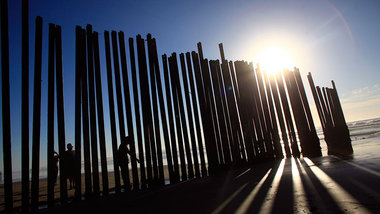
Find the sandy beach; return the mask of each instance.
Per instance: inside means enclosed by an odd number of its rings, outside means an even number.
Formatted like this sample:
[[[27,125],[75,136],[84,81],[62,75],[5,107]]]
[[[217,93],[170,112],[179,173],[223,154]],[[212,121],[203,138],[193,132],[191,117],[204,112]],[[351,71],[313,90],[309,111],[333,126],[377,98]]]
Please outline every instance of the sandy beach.
[[[74,203],[69,206],[49,210],[45,213],[87,212],[92,213],[119,213],[124,210],[133,213],[263,213],[380,213],[380,141],[377,137],[353,141],[355,152],[354,157],[346,158],[331,156],[325,156],[311,159],[305,158],[296,159],[292,158],[274,162],[261,163],[248,167],[231,170],[221,173],[216,176],[201,178],[163,187],[149,191],[116,194],[103,198],[95,198],[78,203]]]
[[[40,183],[39,185],[40,195],[39,199],[40,205],[42,208],[46,206],[47,198],[47,180],[45,177],[44,179],[40,179]],[[13,190],[14,194],[13,197],[14,203],[14,207],[15,207],[17,211],[21,206],[21,182],[14,182],[13,185]],[[111,192],[115,187],[115,183],[114,172],[108,172],[109,184],[109,188]],[[4,208],[4,185],[0,185],[0,212],[5,209]],[[58,176],[57,183],[54,189],[55,194],[54,197],[56,201],[59,201],[60,195],[60,187],[59,178]],[[68,189],[68,196],[69,201],[74,198],[75,189],[70,189],[72,190]],[[82,194],[84,194],[85,184],[85,177],[83,173],[82,175]],[[165,180],[169,179],[167,166],[164,167]],[[100,187],[100,191],[102,191],[102,176],[103,175],[99,174]],[[132,181],[132,172],[130,169],[130,178]],[[122,184],[123,186],[123,181],[120,175],[121,186]],[[69,182],[67,182],[67,184],[68,188],[69,188]],[[30,183],[30,189],[31,187],[31,181]]]

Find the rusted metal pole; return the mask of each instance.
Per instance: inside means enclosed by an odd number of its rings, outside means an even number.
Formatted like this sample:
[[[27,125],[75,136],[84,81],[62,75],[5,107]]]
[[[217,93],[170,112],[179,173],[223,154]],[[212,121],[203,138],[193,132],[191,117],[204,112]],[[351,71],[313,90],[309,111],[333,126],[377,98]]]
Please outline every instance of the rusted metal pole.
[[[86,26],[87,44],[87,52],[88,74],[88,83],[89,99],[90,121],[91,143],[91,153],[92,167],[93,189],[93,193],[97,195],[100,191],[99,182],[99,171],[98,160],[97,139],[96,116],[95,97],[94,74],[94,60],[93,47],[92,28],[91,24]]]
[[[62,47],[61,30],[61,26],[56,26],[55,31],[55,37],[56,37],[55,41],[56,51],[56,79],[57,101],[57,111],[58,133],[58,140],[59,154],[64,154],[65,150],[65,140],[66,142],[65,133],[65,128],[64,105],[64,93],[63,82],[62,59]],[[62,167],[60,167],[60,198],[61,204],[66,204],[67,200],[67,180]],[[59,160],[61,166],[65,165],[64,164],[61,157]]]
[[[266,146],[267,156],[270,159],[272,159],[274,155],[274,151],[273,146],[274,143],[272,138],[273,128],[271,122],[271,118],[269,112],[268,104],[264,85],[262,73],[260,68],[258,67],[256,70],[256,78],[260,95],[261,105],[263,112],[263,121],[265,125],[263,125],[263,130],[265,130],[264,133]]]
[[[75,90],[75,164],[74,168],[75,172],[75,200],[81,200],[82,194],[82,173],[81,175],[82,163],[81,159],[82,153],[82,126],[82,112],[81,112],[82,94],[81,96],[82,89],[81,85],[82,81],[82,72],[84,61],[83,63],[82,50],[83,52],[82,45],[83,41],[82,36],[82,29],[80,26],[76,26],[75,31]]]
[[[190,94],[189,87],[187,79],[187,75],[188,71],[186,69],[185,58],[183,53],[181,53],[180,56],[180,60],[182,73],[182,77],[185,96],[185,101],[187,109],[188,127],[190,132],[191,142],[191,149],[193,157],[195,171],[195,175],[196,177],[200,177],[199,165],[197,151],[194,129],[193,125],[194,125],[190,100]],[[186,68],[189,69],[189,67]],[[191,70],[191,65],[190,68]],[[193,175],[194,177],[194,172]]]
[[[254,156],[253,146],[251,143],[245,144],[246,148],[244,150],[244,138],[242,137],[241,126],[239,120],[239,114],[237,108],[237,102],[236,98],[235,87],[232,81],[230,70],[233,74],[235,72],[232,71],[233,67],[229,67],[227,60],[225,60],[225,57],[222,43],[220,43],[219,46],[222,62],[221,66],[222,70],[221,76],[221,80],[224,90],[224,94],[226,101],[226,106],[228,110],[228,115],[230,127],[231,141],[232,143],[231,148],[233,156],[233,161],[237,164],[241,162],[241,158],[246,156],[246,152],[248,157],[247,161],[251,161]],[[239,139],[242,141],[239,144]]]
[[[283,81],[281,74],[277,74],[276,76],[277,80],[277,83],[280,95],[285,118],[289,136],[293,156],[298,157],[300,156],[300,154],[297,141],[295,134],[294,128],[290,112],[289,108],[289,104],[287,99]]]
[[[210,66],[210,70],[212,81],[214,96],[215,99],[218,122],[219,128],[220,126],[221,142],[221,148],[224,159],[224,164],[227,168],[228,167],[230,166],[232,162],[231,157],[230,146],[230,142],[228,130],[227,125],[226,118],[223,106],[223,99],[221,90],[222,86],[220,85],[219,78],[219,66],[220,68],[219,60],[210,60],[209,62]]]
[[[266,72],[263,72],[263,79],[265,84],[268,102],[269,108],[270,117],[271,117],[270,121],[272,129],[272,136],[274,152],[276,159],[282,159],[284,156],[282,150],[282,148],[280,142],[279,132],[277,124],[277,120],[276,113],[275,113],[273,101],[271,87],[269,83],[268,76]]]
[[[89,124],[89,119],[88,100],[87,71],[87,67],[86,63],[83,64],[82,75],[82,104],[83,126],[83,135],[84,157],[85,179],[85,194],[88,198],[92,193],[91,167],[90,150]],[[86,30],[82,29],[81,32],[82,41],[83,41],[82,45],[83,53],[82,51],[83,62],[86,62],[87,55],[86,52]]]
[[[199,94],[197,99],[197,93],[194,81],[194,77],[193,70],[191,67],[192,66],[191,57],[189,52],[186,53],[186,58],[188,69],[188,75],[190,84],[190,88],[192,97],[192,103],[196,129],[198,146],[199,153],[201,165],[201,173],[203,176],[207,174],[205,159],[204,154],[204,148],[202,140],[201,125],[200,123],[199,112],[200,114],[197,100],[200,100],[199,99]],[[193,65],[197,63],[199,62],[197,61],[194,62],[194,58],[193,61]]]
[[[177,140],[178,142],[178,148],[180,156],[181,172],[181,176],[182,180],[186,180],[187,178],[186,163],[185,159],[184,142],[182,136],[181,119],[179,107],[179,103],[178,93],[181,93],[180,92],[177,87],[177,80],[176,76],[175,78],[176,72],[178,76],[178,72],[175,68],[175,62],[173,62],[177,60],[175,52],[174,54],[173,52],[170,58],[169,56],[170,76],[173,96],[174,116],[175,114],[174,120],[175,118]]]
[[[252,63],[245,65],[248,73],[248,77],[251,81],[245,84],[248,84],[247,89],[248,92],[254,92],[249,96],[251,96],[250,101],[250,106],[256,106],[251,113],[254,121],[254,127],[256,134],[257,138],[257,142],[260,153],[255,155],[261,159],[272,158],[272,156],[268,154],[268,150],[266,149],[266,145],[268,145],[269,138],[266,128],[265,123],[263,106],[262,106],[259,92],[259,88],[254,69]],[[239,91],[243,94],[242,90]],[[248,108],[250,107],[245,107]]]
[[[212,88],[212,82],[210,77],[210,73],[209,64],[208,60],[203,58],[203,51],[201,43],[197,43],[200,64],[204,87],[205,97],[206,103],[208,107],[210,115],[210,121],[212,125],[213,123],[213,128],[214,140],[209,143],[213,144],[215,145],[210,145],[210,153],[215,147],[216,160],[216,164],[209,165],[209,173],[212,174],[216,172],[220,166],[224,162],[222,153],[221,148],[221,142],[220,131],[219,126],[217,122],[217,112],[215,111],[216,107],[215,101]]]
[[[282,109],[279,97],[277,86],[275,79],[273,75],[269,75],[269,79],[271,86],[272,96],[275,103],[276,110],[281,132],[282,138],[287,159],[288,158],[292,157],[291,156],[287,132],[286,128],[282,111]]]
[[[112,31],[111,34],[112,40],[113,60],[114,64],[115,86],[117,102],[118,116],[119,126],[120,142],[125,136],[125,131],[124,114],[122,98],[121,83],[120,76],[120,72],[119,57],[117,43],[117,35],[116,31]],[[130,181],[129,172],[123,174],[123,170],[121,172],[126,190],[129,191],[130,189]]]
[[[157,151],[152,150],[151,144],[155,143],[152,138],[153,138],[153,129],[150,99],[148,77],[148,71],[146,63],[146,59],[144,39],[141,38],[141,34],[136,36],[138,59],[138,63],[139,67],[140,87],[142,107],[143,124],[145,147],[145,151],[147,166],[147,182],[150,188],[151,187],[153,178],[152,173],[152,153],[155,153]],[[153,166],[156,176],[157,174],[157,160],[153,159]]]
[[[101,76],[100,71],[99,47],[98,33],[94,31],[92,38],[93,38],[94,58],[95,83],[96,85],[96,94],[98,123],[99,142],[99,146],[101,158],[102,181],[102,188],[103,186],[102,193],[104,194],[108,194],[109,190],[108,172],[107,167],[106,145],[104,125],[103,101],[102,94]]]
[[[52,207],[54,204],[54,164],[54,106],[54,78],[55,74],[54,63],[54,53],[55,25],[50,23],[49,26],[49,41],[48,64],[48,110],[47,133],[47,155],[48,159],[47,160],[48,170],[47,174],[48,184],[48,207]]]
[[[243,135],[240,140],[245,142],[245,144],[248,149],[248,155],[252,155],[249,147],[253,146],[254,155],[253,159],[255,160],[259,157],[264,153],[264,147],[262,143],[263,141],[257,110],[253,88],[252,86],[253,82],[253,72],[250,72],[249,68],[247,63],[242,61],[235,61],[234,65],[236,73],[236,79],[237,87],[240,92],[237,97],[237,103],[239,107],[239,113],[241,116],[241,123]],[[248,159],[251,163],[253,160]]]
[[[22,0],[22,11],[21,15],[22,19],[22,64],[21,68],[22,72],[22,110],[21,108],[22,116],[21,128],[22,136],[22,157],[21,155],[22,162],[22,212],[28,212],[29,206],[29,5],[28,0]]]
[[[126,111],[126,116],[128,131],[128,136],[130,136],[134,140],[133,126],[130,95],[129,86],[126,55],[125,46],[124,34],[121,30],[118,34],[119,38],[119,42],[120,54],[121,64],[123,83],[125,107]],[[136,154],[135,143],[134,141],[129,144],[130,148],[131,163],[132,169],[133,189],[138,191],[139,187],[138,174],[137,163]]]
[[[172,182],[174,177],[173,172],[173,167],[172,154],[169,140],[168,125],[167,123],[165,110],[163,90],[161,79],[161,73],[160,75],[158,56],[157,51],[156,40],[153,38],[151,41],[153,58],[155,75],[157,83],[158,95],[160,105],[160,109],[162,124],[164,137],[166,156],[167,161],[168,165],[169,178]]]
[[[143,143],[141,129],[140,109],[138,92],[137,75],[136,67],[135,62],[135,53],[134,49],[133,38],[129,38],[130,62],[131,60],[131,69],[133,88],[134,97],[136,125],[137,135],[137,141],[139,151],[140,169],[141,188],[144,189],[146,188],[146,179],[144,157]]]
[[[153,115],[152,128],[154,125],[154,129],[153,135],[154,133],[154,138],[151,138],[155,141],[152,144],[152,149],[156,149],[157,153],[157,157],[152,156],[154,157],[152,158],[157,159],[158,167],[158,171],[155,179],[157,179],[157,184],[162,185],[164,184],[164,173],[163,169],[162,148],[161,143],[160,124],[158,112],[157,97],[156,83],[155,72],[155,67],[153,57],[152,43],[152,39],[151,34],[147,34],[147,45],[148,53],[150,76],[151,94],[151,98],[153,110]],[[153,155],[155,154],[154,152]]]
[[[165,53],[163,56],[162,54],[162,60],[164,72],[165,85],[166,93],[167,108],[169,124],[170,128],[170,140],[172,148],[173,160],[173,178],[171,182],[172,183],[178,182],[180,179],[178,156],[175,134],[175,122],[173,118],[173,117],[172,97],[170,92],[171,86],[169,80],[169,75],[167,57]]]
[[[11,145],[10,112],[10,95],[9,72],[9,45],[8,22],[8,0],[3,0],[0,2],[1,30],[1,54],[2,94],[2,115],[3,121],[2,125],[3,129],[3,146],[4,180],[4,189],[5,211],[11,213],[13,208],[13,200],[12,177],[12,168]]]
[[[194,70],[194,74],[196,82],[199,106],[201,115],[200,122],[202,125],[205,142],[206,151],[208,162],[208,167],[210,174],[215,173],[218,163],[218,156],[215,143],[215,136],[212,121],[211,115],[211,111],[208,106],[205,91],[201,68],[200,65],[200,61],[197,53],[194,50],[192,53],[193,66]],[[202,176],[207,176],[207,169],[202,167]],[[202,144],[201,149],[202,150],[204,149]]]
[[[81,194],[82,196],[81,187],[81,124],[82,120],[81,113],[81,84],[82,80],[81,74],[83,67],[83,63],[84,65],[82,54],[83,56],[82,44],[83,42],[81,34],[81,27],[76,25],[76,37],[75,70],[75,164],[74,168],[75,172],[75,200],[81,200]]]
[[[115,190],[116,192],[120,192],[120,173],[119,168],[117,164],[117,149],[118,151],[117,142],[116,127],[115,116],[114,97],[113,92],[112,71],[111,59],[110,48],[109,32],[104,30],[105,46],[106,55],[107,75],[108,90],[109,104],[110,119],[111,129],[112,146],[113,156],[114,175],[115,183]]]
[[[31,198],[31,207],[33,211],[37,210],[38,206],[39,192],[39,176],[40,154],[40,133],[41,125],[40,127],[41,119],[41,75],[42,53],[42,18],[37,15],[35,23],[35,45],[34,68],[34,84],[33,107],[33,123],[32,130],[33,128],[32,145],[32,175]]]
[[[318,114],[320,119],[321,124],[323,131],[326,127],[326,122],[323,113],[320,101],[316,91],[315,85],[310,72],[309,72],[307,76],[310,86],[315,103]]]

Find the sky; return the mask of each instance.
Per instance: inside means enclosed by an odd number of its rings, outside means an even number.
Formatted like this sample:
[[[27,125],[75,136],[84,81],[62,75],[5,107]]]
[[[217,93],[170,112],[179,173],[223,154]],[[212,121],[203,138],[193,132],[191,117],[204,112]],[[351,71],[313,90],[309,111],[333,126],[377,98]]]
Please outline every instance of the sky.
[[[42,78],[41,159],[46,159],[47,103],[47,69],[48,23],[54,23],[62,26],[63,50],[63,63],[66,135],[67,142],[74,142],[74,113],[75,25],[84,27],[88,24],[93,24],[93,30],[99,32],[100,44],[103,98],[106,121],[106,133],[110,133],[110,125],[107,119],[108,111],[108,100],[104,56],[104,30],[124,31],[126,39],[141,34],[144,38],[148,32],[156,38],[159,54],[197,50],[196,44],[201,40],[205,57],[212,59],[220,59],[218,44],[223,42],[226,58],[230,60],[241,60],[254,61],[260,53],[273,46],[280,47],[288,53],[294,65],[300,69],[311,107],[315,109],[309,86],[306,77],[307,72],[311,72],[316,85],[331,87],[331,80],[335,81],[347,121],[352,121],[380,117],[380,36],[380,26],[378,22],[380,18],[380,1],[338,0],[322,1],[300,0],[272,0],[268,1],[250,0],[219,1],[203,0],[186,1],[176,0],[149,1],[75,0],[35,0],[30,2],[30,35],[30,122],[32,122],[34,47],[35,16],[43,17],[43,53]],[[21,0],[10,0],[9,5],[11,125],[13,166],[15,170],[20,169],[21,133]],[[318,126],[319,120],[314,110],[314,121]],[[107,145],[110,149],[110,136],[107,134]],[[2,171],[2,149],[1,147],[0,160]],[[107,154],[112,154],[109,148]],[[2,123],[0,133],[2,137]]]

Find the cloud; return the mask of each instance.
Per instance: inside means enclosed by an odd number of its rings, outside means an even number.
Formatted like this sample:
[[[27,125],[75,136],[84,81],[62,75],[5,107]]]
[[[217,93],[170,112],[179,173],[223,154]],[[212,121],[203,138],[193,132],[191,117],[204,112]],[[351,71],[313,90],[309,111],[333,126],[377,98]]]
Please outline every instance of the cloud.
[[[350,92],[341,96],[341,101],[345,116],[347,121],[351,121],[358,120],[380,117],[380,87],[377,83],[376,85],[364,87],[362,88],[356,89]]]

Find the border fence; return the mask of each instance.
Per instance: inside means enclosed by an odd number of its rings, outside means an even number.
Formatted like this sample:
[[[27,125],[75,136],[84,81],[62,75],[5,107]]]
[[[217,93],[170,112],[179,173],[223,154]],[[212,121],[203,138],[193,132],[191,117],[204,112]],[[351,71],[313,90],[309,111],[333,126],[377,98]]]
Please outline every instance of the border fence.
[[[70,98],[75,104],[75,124],[69,124],[75,126],[75,172],[76,182],[74,200],[83,200],[90,197],[108,194],[112,191],[137,191],[165,185],[165,173],[171,184],[199,177],[215,175],[218,171],[247,164],[291,157],[317,157],[322,155],[320,144],[299,70],[285,70],[281,73],[271,74],[245,61],[227,61],[222,44],[219,45],[221,60],[205,59],[201,43],[197,43],[197,51],[159,55],[155,38],[148,34],[145,39],[140,35],[128,39],[128,50],[123,31],[104,31],[104,39],[106,71],[101,71],[99,47],[99,33],[93,30],[90,24],[84,28],[78,25],[75,29],[75,97]],[[40,184],[41,76],[43,21],[41,17],[36,17],[34,65],[34,82],[31,165],[31,189],[29,174],[29,96],[29,55],[28,0],[23,0],[22,5],[22,139],[22,212],[36,211],[41,204]],[[59,154],[63,154],[65,150],[65,118],[63,76],[67,71],[63,71],[61,26],[49,23],[48,45],[47,160],[48,167],[47,180],[47,207],[55,206],[58,202],[54,187],[54,146],[58,143]],[[332,88],[315,87],[310,73],[308,78],[330,154],[353,154],[348,130],[334,82]],[[7,0],[1,0],[1,55],[4,182],[5,212],[11,212],[14,206],[12,180],[9,80],[9,50]],[[131,174],[127,173],[123,188],[116,159],[118,147],[126,135],[138,140],[130,144]],[[60,166],[59,189],[59,202],[64,205],[71,199],[68,194],[66,177]],[[112,148],[106,148],[105,117],[109,117]],[[108,99],[103,101],[101,72],[106,72],[107,79]],[[114,168],[112,178],[107,167],[107,149],[112,149]],[[58,129],[58,142],[54,139],[54,126],[57,122]],[[109,105],[109,115],[104,114],[103,105]],[[130,68],[126,65],[129,59]]]

